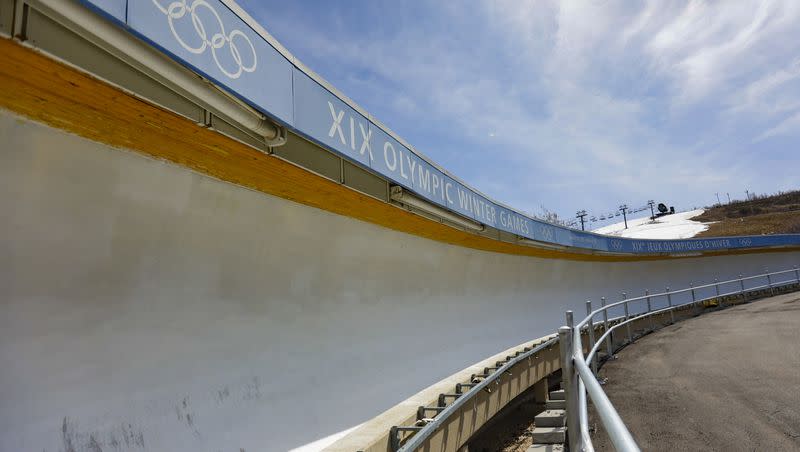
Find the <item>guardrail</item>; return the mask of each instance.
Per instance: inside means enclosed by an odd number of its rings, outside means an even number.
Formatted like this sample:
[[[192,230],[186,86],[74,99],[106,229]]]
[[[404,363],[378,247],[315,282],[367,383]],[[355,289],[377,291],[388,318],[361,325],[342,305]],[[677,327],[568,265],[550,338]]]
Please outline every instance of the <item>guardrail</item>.
[[[762,274],[730,280],[672,291],[667,288],[665,292],[654,294],[647,293],[643,296],[628,299],[624,292],[621,301],[610,304],[601,299],[601,308],[593,310],[591,301],[586,302],[587,316],[575,326],[572,311],[566,311],[566,325],[558,329],[562,356],[562,372],[567,403],[567,429],[571,451],[594,451],[589,433],[587,395],[594,405],[598,416],[616,450],[628,452],[640,451],[638,445],[604,392],[597,378],[598,356],[600,347],[605,344],[607,358],[611,358],[614,351],[612,333],[624,326],[626,331],[623,346],[630,344],[636,339],[631,330],[632,322],[650,318],[649,331],[656,330],[654,317],[669,314],[668,324],[674,323],[676,310],[715,301],[721,306],[726,297],[736,296],[747,302],[753,292],[768,290],[771,295],[782,286],[800,284],[800,269],[796,266],[792,269]],[[602,335],[595,340],[595,316],[602,314]],[[645,302],[646,308],[635,314],[630,314],[630,303]],[[690,293],[691,301],[674,305],[673,296]],[[584,355],[581,334],[584,329],[588,332],[588,352]],[[624,316],[609,319],[609,309],[622,308]],[[713,288],[712,296],[698,298],[696,292]],[[654,301],[660,298],[666,299],[666,307],[654,309]],[[778,281],[777,276],[792,274],[795,278]],[[760,281],[753,287],[745,287],[745,281]],[[723,292],[723,287],[735,285],[735,290]]]
[[[503,363],[499,363],[495,368],[487,368],[483,374],[473,376],[469,383],[462,383],[457,385],[455,394],[441,394],[436,407],[420,407],[420,411],[429,410],[438,413],[432,418],[425,418],[420,416],[419,425],[407,426],[395,426],[390,433],[391,449],[400,452],[409,452],[419,450],[431,436],[445,425],[449,418],[455,414],[478,394],[482,391],[491,391],[492,385],[496,384],[499,378],[510,371],[515,365],[557,344],[559,339],[555,337],[535,346],[528,350],[520,352]],[[414,432],[416,433],[401,445],[398,435],[403,432]],[[445,400],[448,396],[454,398],[453,402],[447,405]]]
[[[603,390],[597,378],[600,349],[604,349],[606,359],[612,358],[614,352],[638,339],[631,328],[634,323],[650,320],[644,328],[646,334],[658,329],[654,318],[662,316],[668,325],[675,322],[676,311],[716,304],[721,307],[726,299],[739,299],[748,303],[754,296],[772,295],[783,286],[800,285],[800,267],[790,269],[727,280],[672,291],[667,287],[664,292],[651,294],[647,290],[642,297],[628,298],[626,293],[622,293],[622,300],[609,304],[601,297],[601,307],[593,310],[591,301],[586,302],[587,316],[575,325],[572,311],[566,311],[566,325],[559,328],[557,337],[508,357],[494,367],[486,368],[483,374],[473,375],[469,383],[459,383],[454,394],[442,394],[435,406],[419,408],[417,424],[392,427],[390,434],[391,450],[402,452],[423,450],[433,434],[442,429],[453,416],[482,391],[491,391],[492,385],[517,364],[556,344],[560,346],[561,356],[562,386],[566,393],[568,438],[571,451],[593,451],[588,422],[588,400],[592,401],[598,416],[616,450],[621,451],[640,451],[638,445]],[[624,327],[624,336],[615,338],[613,333]],[[673,298],[685,295],[687,301],[675,303]],[[631,306],[641,302],[642,307],[631,314]],[[621,311],[622,315],[614,317],[608,315],[614,311]],[[793,278],[780,280],[780,276],[791,274]],[[597,315],[602,315],[602,320],[594,322]],[[710,292],[710,296],[700,296],[704,291]],[[432,417],[424,417],[427,412],[434,413]],[[733,285],[735,290],[725,289]],[[756,281],[748,287],[746,283]]]

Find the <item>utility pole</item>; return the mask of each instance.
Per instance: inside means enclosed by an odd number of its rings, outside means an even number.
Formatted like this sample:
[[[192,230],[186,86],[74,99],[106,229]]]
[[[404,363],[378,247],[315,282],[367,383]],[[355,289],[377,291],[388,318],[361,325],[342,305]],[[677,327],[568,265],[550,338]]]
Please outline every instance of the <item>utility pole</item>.
[[[750,199],[749,190],[746,190],[746,200],[749,201]]]
[[[621,210],[623,215],[625,227],[626,230],[628,227],[626,214],[628,207],[626,204],[622,204],[619,208],[620,212]]]
[[[648,200],[648,204],[651,210],[651,220],[655,219],[655,216],[653,207],[654,205],[654,201],[652,200]]]
[[[585,231],[585,217],[587,216],[587,212],[585,210],[581,210],[576,213],[576,218],[580,219],[581,227],[582,231]]]
[[[728,200],[728,204],[732,203],[731,202],[731,200],[729,192],[726,192],[726,193]]]
[[[719,197],[719,193],[715,193],[718,203],[718,204],[716,205],[721,206],[720,198]]]

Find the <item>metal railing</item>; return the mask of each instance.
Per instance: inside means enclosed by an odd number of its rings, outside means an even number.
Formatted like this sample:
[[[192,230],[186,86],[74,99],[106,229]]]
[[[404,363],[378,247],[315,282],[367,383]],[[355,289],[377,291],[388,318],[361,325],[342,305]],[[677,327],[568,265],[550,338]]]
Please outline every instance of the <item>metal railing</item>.
[[[621,301],[608,304],[601,298],[601,308],[593,310],[591,301],[586,302],[587,317],[574,325],[572,310],[566,313],[566,325],[558,329],[562,358],[562,374],[567,403],[567,430],[571,451],[594,451],[589,432],[587,395],[594,405],[596,413],[616,451],[640,451],[638,445],[604,392],[597,378],[598,356],[600,347],[604,344],[607,359],[613,357],[613,332],[625,326],[625,338],[622,347],[635,341],[631,328],[633,322],[649,318],[649,332],[656,329],[654,321],[655,316],[670,314],[668,324],[675,322],[675,311],[714,300],[721,306],[725,298],[735,296],[747,302],[753,292],[769,290],[770,295],[774,295],[776,289],[787,285],[800,284],[800,269],[796,266],[792,269],[769,273],[766,269],[763,274],[730,280],[686,288],[678,291],[670,291],[668,287],[663,293],[651,294],[646,291],[644,296],[628,299],[624,292]],[[595,340],[596,329],[594,319],[598,314],[602,315],[602,335]],[[646,303],[646,307],[634,314],[630,314],[630,304],[638,302]],[[588,330],[588,353],[583,354],[582,330]],[[691,296],[689,302],[674,304],[672,298],[681,295]],[[609,311],[614,308],[623,312],[622,316],[609,319]],[[713,292],[710,296],[698,298],[697,291],[707,291],[713,288]],[[776,277],[794,273],[794,278],[776,282]],[[663,298],[666,303],[664,307],[654,308],[654,301]],[[745,281],[758,281],[754,287],[745,287]],[[735,285],[735,290],[723,292],[723,287]]]
[[[390,440],[399,442],[397,434],[403,431],[416,433],[403,444],[392,448],[400,452],[409,452],[418,450],[431,435],[444,426],[448,419],[483,390],[491,390],[491,386],[503,375],[509,372],[513,366],[558,343],[559,338],[552,338],[528,350],[522,352],[500,364],[490,372],[486,370],[480,377],[480,381],[476,383],[476,379],[471,379],[469,384],[458,384],[456,394],[444,394],[440,395],[437,407],[419,407],[428,410],[434,410],[439,413],[433,418],[422,421],[424,425],[406,426],[395,426],[390,433]],[[445,406],[444,396],[451,395],[455,401]],[[469,387],[465,393],[459,390],[464,387]]]

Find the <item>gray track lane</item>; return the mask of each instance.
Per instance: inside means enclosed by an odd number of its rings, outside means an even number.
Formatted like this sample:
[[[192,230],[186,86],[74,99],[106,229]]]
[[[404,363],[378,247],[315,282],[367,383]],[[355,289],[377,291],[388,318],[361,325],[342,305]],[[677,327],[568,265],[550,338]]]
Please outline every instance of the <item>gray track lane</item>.
[[[608,363],[601,373],[610,380],[604,389],[644,451],[704,450],[731,451],[800,450],[800,327],[800,293],[795,292],[708,314],[672,325],[642,339],[619,353],[619,359]],[[602,432],[596,444],[597,450],[613,450]]]

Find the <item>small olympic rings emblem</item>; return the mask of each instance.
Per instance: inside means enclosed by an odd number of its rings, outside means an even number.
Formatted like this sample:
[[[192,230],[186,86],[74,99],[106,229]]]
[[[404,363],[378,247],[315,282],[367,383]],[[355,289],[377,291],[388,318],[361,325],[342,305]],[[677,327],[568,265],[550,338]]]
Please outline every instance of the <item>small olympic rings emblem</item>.
[[[623,247],[623,245],[622,241],[618,240],[610,240],[610,245],[612,249],[616,251],[620,251]]]
[[[739,240],[741,246],[745,246],[746,247],[752,245],[752,239],[747,238],[743,238]]]
[[[214,60],[220,71],[232,79],[237,79],[245,72],[250,73],[254,72],[257,66],[257,56],[256,51],[252,43],[245,33],[238,29],[226,34],[222,20],[216,10],[206,0],[193,0],[190,5],[188,0],[174,0],[166,8],[161,5],[160,0],[152,0],[156,7],[167,16],[170,28],[174,37],[183,48],[194,54],[203,54],[209,47]],[[185,17],[188,12],[194,29],[201,41],[201,45],[193,46],[187,43],[178,33],[175,26],[176,22]],[[209,37],[208,31],[198,14],[198,9],[205,9],[213,15],[217,23],[218,31]],[[233,60],[238,67],[233,71],[227,70],[220,62],[217,52],[227,44]],[[242,45],[249,48],[250,58],[244,59],[240,49]]]
[[[554,229],[550,226],[541,226],[540,229],[540,234],[543,241],[547,241],[552,242],[555,240],[555,233]]]

